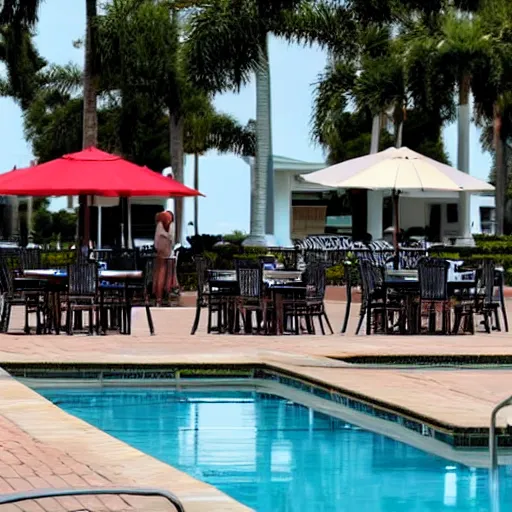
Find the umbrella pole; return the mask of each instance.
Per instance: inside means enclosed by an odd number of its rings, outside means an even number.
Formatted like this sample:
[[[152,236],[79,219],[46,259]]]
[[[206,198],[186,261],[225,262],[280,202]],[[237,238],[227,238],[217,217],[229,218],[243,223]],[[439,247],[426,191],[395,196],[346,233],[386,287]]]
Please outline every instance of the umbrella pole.
[[[80,197],[80,207],[83,208],[82,216],[83,220],[83,230],[82,239],[81,243],[82,247],[89,248],[90,234],[90,215],[89,196],[85,195]]]
[[[394,267],[397,271],[399,267],[399,236],[400,230],[399,207],[399,192],[393,189],[392,197],[393,203],[394,225],[394,230],[393,239],[395,252],[394,259]]]

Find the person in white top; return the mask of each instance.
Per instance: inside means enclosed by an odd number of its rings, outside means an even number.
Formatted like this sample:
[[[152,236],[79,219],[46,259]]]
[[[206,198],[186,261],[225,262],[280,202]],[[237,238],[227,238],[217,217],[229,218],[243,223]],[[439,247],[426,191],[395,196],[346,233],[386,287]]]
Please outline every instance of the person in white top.
[[[174,244],[173,224],[174,218],[173,212],[164,211],[157,214],[155,218],[156,226],[154,243],[156,252],[153,279],[153,292],[156,298],[157,306],[160,306],[164,293],[168,294],[171,289],[176,285],[176,278],[175,265],[171,265],[171,257]]]

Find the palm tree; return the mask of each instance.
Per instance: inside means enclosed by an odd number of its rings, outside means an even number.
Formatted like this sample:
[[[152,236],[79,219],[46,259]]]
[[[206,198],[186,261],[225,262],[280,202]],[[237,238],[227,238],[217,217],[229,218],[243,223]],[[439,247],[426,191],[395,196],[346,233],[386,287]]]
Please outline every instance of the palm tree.
[[[268,49],[268,38],[271,33],[280,33],[284,22],[284,16],[292,11],[300,4],[300,0],[243,0],[239,2],[232,2],[228,0],[214,0],[191,17],[187,45],[190,69],[196,82],[205,90],[214,91],[237,90],[254,75],[256,79],[256,149],[255,160],[254,201],[251,205],[251,235],[244,241],[245,245],[259,246],[267,244],[265,234],[273,234],[274,227],[273,196],[273,179],[269,58]]]
[[[510,31],[512,24],[512,7],[508,2],[500,0],[489,0],[481,11],[479,17],[484,29],[486,46],[485,51],[480,54],[473,71],[472,80],[472,86],[478,119],[481,123],[489,123],[492,127],[492,147],[494,151],[495,163],[495,182],[496,234],[500,235],[504,234],[505,209],[508,183],[507,168],[507,142],[512,136],[512,69],[510,64],[512,57],[512,35]]]
[[[202,101],[198,101],[195,110],[187,112],[184,122],[185,144],[185,153],[194,155],[194,188],[199,190],[199,160],[201,155],[213,149],[221,153],[233,153],[243,156],[253,156],[255,152],[255,139],[254,122],[250,122],[245,126],[240,125],[232,116],[216,112],[210,100],[206,95],[201,95]],[[198,198],[194,197],[194,223],[195,235],[199,235],[199,223]]]
[[[445,103],[451,111],[449,97],[457,94],[457,121],[458,129],[457,166],[461,171],[469,173],[470,167],[469,159],[471,114],[470,102],[472,74],[477,60],[487,44],[479,17],[474,14],[478,2],[469,2],[459,1],[450,6],[444,6],[432,13],[421,12],[405,26],[404,33],[404,53],[409,71],[409,78],[413,76],[416,68],[429,70],[430,78],[426,77],[424,84],[416,80],[415,94],[424,106],[435,104],[440,97],[445,97]],[[469,228],[469,206],[470,194],[460,193],[460,236],[462,240],[472,240]],[[439,77],[439,80],[432,80],[432,77]],[[444,119],[450,119],[449,113]]]

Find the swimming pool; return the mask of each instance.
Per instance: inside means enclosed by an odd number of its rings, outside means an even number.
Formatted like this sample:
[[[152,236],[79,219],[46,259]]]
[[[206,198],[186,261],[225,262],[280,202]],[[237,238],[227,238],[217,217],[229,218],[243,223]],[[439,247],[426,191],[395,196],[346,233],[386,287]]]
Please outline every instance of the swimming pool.
[[[216,487],[259,512],[443,512],[489,511],[487,470],[470,468],[427,453],[381,435],[366,431],[342,421],[273,395],[252,391],[197,390],[154,387],[85,388],[35,388],[38,392],[66,411],[81,418],[100,429],[148,454]],[[509,503],[512,496],[512,466],[504,466],[500,473],[500,503]]]

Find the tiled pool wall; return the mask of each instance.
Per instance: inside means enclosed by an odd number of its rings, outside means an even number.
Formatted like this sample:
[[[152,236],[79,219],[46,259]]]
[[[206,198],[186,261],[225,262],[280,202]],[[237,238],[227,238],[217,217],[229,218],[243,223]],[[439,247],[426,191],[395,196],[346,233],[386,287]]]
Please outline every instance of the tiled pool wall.
[[[482,355],[478,354],[470,355],[466,354],[456,355],[410,355],[369,355],[340,357],[332,356],[329,359],[340,361],[356,365],[386,365],[399,366],[403,365],[418,366],[487,366],[512,366],[512,355],[488,354]]]
[[[75,381],[95,380],[106,385],[139,384],[175,384],[182,380],[198,379],[233,380],[253,379],[277,383],[313,395],[317,398],[338,404],[344,407],[397,425],[424,437],[435,439],[456,448],[488,447],[489,428],[459,428],[435,422],[428,418],[385,403],[313,380],[291,372],[265,365],[244,364],[187,365],[146,365],[124,364],[115,365],[89,364],[68,364],[6,363],[1,366],[14,377],[33,380],[44,379],[58,380],[63,379]],[[500,428],[498,432],[498,446],[512,447],[512,428]]]

